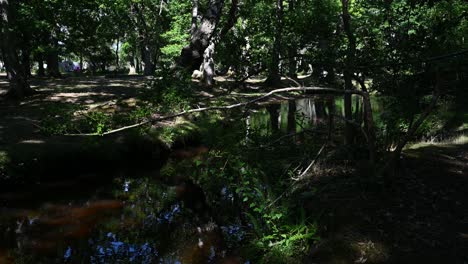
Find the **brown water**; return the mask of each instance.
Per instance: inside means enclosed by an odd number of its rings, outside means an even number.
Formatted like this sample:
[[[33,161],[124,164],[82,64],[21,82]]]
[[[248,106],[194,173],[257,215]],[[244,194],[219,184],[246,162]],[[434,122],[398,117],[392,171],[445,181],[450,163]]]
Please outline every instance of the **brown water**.
[[[138,171],[117,172],[113,175],[85,174],[71,179],[33,185],[21,190],[0,194],[0,263],[172,263],[249,263],[249,259],[242,259],[233,244],[241,244],[248,237],[249,229],[235,214],[229,222],[220,220],[219,214],[229,214],[229,208],[233,207],[233,196],[225,190],[208,190],[222,193],[222,201],[218,201],[226,211],[216,212],[209,208],[204,191],[190,179],[189,175],[173,175],[169,178],[161,176],[159,169],[149,171]],[[295,102],[273,105],[250,112],[241,125],[242,129],[223,133],[242,133],[241,139],[247,143],[255,136],[267,136],[297,132],[309,127],[320,126],[326,123],[327,110],[323,100],[302,99]],[[193,159],[202,159],[210,149],[204,146],[182,148],[171,153],[169,162],[173,164]],[[335,111],[341,111],[339,103]]]
[[[126,261],[134,263],[208,263],[221,262],[234,259],[228,256],[223,244],[223,229],[230,228],[217,225],[203,208],[206,203],[202,189],[188,179],[181,178],[169,183],[159,179],[157,170],[137,178],[126,175],[120,175],[104,185],[89,186],[89,181],[85,186],[79,181],[67,181],[37,186],[40,190],[26,189],[19,192],[1,194],[0,199],[5,206],[1,208],[0,227],[3,235],[0,246],[0,263],[11,263],[20,262],[33,263],[70,262],[113,263],[119,261]],[[207,151],[206,146],[173,151],[173,159],[196,157]],[[71,190],[70,194],[63,194],[63,188]]]

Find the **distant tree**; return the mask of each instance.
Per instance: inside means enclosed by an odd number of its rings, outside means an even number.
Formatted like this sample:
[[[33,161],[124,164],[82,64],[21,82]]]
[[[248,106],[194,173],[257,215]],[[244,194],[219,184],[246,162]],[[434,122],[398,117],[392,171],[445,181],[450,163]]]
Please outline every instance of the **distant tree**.
[[[27,76],[22,65],[21,64],[18,55],[18,50],[16,49],[18,41],[17,36],[18,31],[15,27],[16,23],[15,18],[15,12],[16,12],[14,4],[18,4],[9,0],[0,0],[0,14],[1,18],[0,23],[0,45],[2,56],[4,60],[10,86],[8,93],[8,96],[12,98],[19,99],[32,94],[33,92],[28,83]]]

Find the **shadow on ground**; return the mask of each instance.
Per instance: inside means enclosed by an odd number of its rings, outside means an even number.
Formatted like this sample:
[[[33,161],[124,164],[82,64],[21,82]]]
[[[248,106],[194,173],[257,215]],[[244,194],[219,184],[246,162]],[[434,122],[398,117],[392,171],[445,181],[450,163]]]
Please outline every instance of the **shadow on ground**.
[[[345,176],[333,179],[319,179],[312,185],[319,193],[312,198],[304,200],[304,207],[309,210],[322,212],[318,217],[323,239],[312,251],[309,259],[305,263],[468,263],[468,197],[465,192],[468,188],[468,145],[459,145],[431,146],[406,151],[402,160],[403,171],[395,180],[394,188],[390,190],[375,191],[360,182],[359,176]]]

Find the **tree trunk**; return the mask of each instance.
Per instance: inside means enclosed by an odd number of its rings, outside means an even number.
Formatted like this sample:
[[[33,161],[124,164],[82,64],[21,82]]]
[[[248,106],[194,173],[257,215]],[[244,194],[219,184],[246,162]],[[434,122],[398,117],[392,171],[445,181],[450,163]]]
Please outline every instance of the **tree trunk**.
[[[203,62],[203,55],[207,47],[209,46],[214,35],[219,22],[224,4],[224,0],[209,0],[209,6],[201,21],[200,26],[196,28],[196,29],[192,35],[191,40],[189,45],[183,48],[180,56],[178,60],[178,65],[182,67],[186,68],[191,71],[198,70]]]
[[[352,121],[353,118],[352,113],[352,95],[348,93],[347,92],[344,96],[344,109],[345,119],[351,121]],[[353,144],[354,138],[354,128],[351,122],[345,122],[345,144],[349,145]],[[345,70],[347,71],[344,73],[345,83],[345,90],[352,90],[353,88],[351,79],[349,71]]]
[[[141,72],[141,65],[139,60],[137,56],[135,56],[135,63],[136,71],[139,75]]]
[[[192,16],[191,27],[191,31],[190,29],[191,36],[195,36],[194,35],[197,29],[198,25],[198,0],[192,0]]]
[[[143,73],[145,76],[149,76],[153,75],[155,70],[155,66],[152,60],[153,57],[152,54],[151,50],[149,46],[145,44],[142,48],[141,52],[142,54],[142,60],[144,64],[144,69]]]
[[[61,75],[59,69],[59,63],[58,52],[57,52],[54,47],[53,49],[49,51],[46,57],[47,67],[47,72],[50,77],[54,77],[57,78],[61,77]]]
[[[281,82],[280,69],[279,65],[280,63],[281,39],[282,35],[283,11],[283,0],[276,0],[276,19],[274,43],[272,51],[272,56],[271,63],[269,69],[269,74],[267,79],[265,83],[269,86],[276,87],[280,86]]]
[[[214,33],[210,42],[210,44],[205,50],[203,56],[203,63],[201,69],[203,76],[203,84],[209,87],[214,84],[215,68],[214,58],[215,48],[217,44],[229,31],[234,25],[237,19],[237,10],[238,0],[232,0],[231,7],[229,12],[227,21],[223,28],[219,34]],[[195,25],[195,31],[196,29],[196,23]]]
[[[31,53],[29,48],[23,48],[21,56],[21,65],[23,68],[24,73],[28,78],[33,75],[31,75],[31,56],[30,58]]]
[[[342,15],[343,27],[345,32],[348,39],[347,55],[345,63],[346,65],[344,72],[345,90],[353,90],[352,77],[352,66],[354,62],[354,59],[356,47],[356,42],[355,38],[351,29],[351,17],[349,13],[349,0],[341,0],[342,6]],[[346,93],[344,96],[345,120],[352,120],[352,95],[349,93]],[[354,128],[351,122],[346,122],[345,127],[345,144],[352,144],[354,140]]]
[[[131,4],[132,12],[135,17],[135,22],[138,32],[139,36],[139,42],[141,54],[141,61],[144,65],[143,75],[148,76],[153,75],[155,70],[155,63],[153,60],[153,50],[151,46],[149,37],[150,33],[147,25],[146,20],[142,12],[140,4],[135,2]],[[138,73],[138,67],[137,70]]]
[[[38,70],[37,75],[40,77],[44,77],[45,75],[45,73],[43,57],[42,55],[38,55],[41,57],[37,60],[38,64]]]
[[[289,77],[293,78],[297,78],[297,57],[296,59],[297,53],[297,49],[295,39],[293,38],[290,43],[290,45],[288,49],[288,54],[289,60],[288,58],[289,63],[288,72]],[[289,13],[290,13],[292,17],[296,12],[295,7],[295,1],[297,0],[290,0],[288,1],[289,9]]]
[[[118,69],[119,66],[119,62],[120,64],[119,57],[119,47],[120,49],[119,44],[119,38],[117,38],[116,49],[115,53],[116,57],[116,65]]]
[[[207,86],[209,87],[213,85],[214,81],[215,70],[214,67],[214,62],[213,55],[215,47],[215,43],[212,41],[209,46],[205,49],[204,53],[203,70],[203,83]]]
[[[273,134],[279,131],[279,115],[280,105],[276,104],[272,104],[266,107],[269,113],[271,126],[272,132]]]
[[[328,116],[328,139],[329,141],[333,139],[332,138],[334,130],[334,117],[336,113],[336,109],[335,98],[334,96],[330,96],[327,100]]]
[[[294,100],[289,100],[288,103],[288,116],[287,129],[289,133],[295,133],[296,131],[296,101]]]
[[[0,46],[7,73],[10,86],[7,96],[16,99],[20,99],[33,93],[33,91],[28,84],[27,77],[22,66],[21,66],[18,58],[18,54],[16,49],[17,37],[15,34],[17,31],[13,29],[15,22],[12,6],[11,8],[8,0],[0,0]]]
[[[79,60],[79,64],[80,70],[79,68],[80,72],[83,72],[84,68],[83,70],[83,57],[84,56],[80,55]]]

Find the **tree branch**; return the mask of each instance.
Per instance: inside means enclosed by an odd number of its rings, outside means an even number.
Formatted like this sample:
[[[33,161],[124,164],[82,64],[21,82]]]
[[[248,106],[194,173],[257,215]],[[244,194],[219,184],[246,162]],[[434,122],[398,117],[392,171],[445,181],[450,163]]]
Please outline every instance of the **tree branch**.
[[[207,111],[222,110],[228,110],[242,107],[246,107],[253,104],[266,99],[274,95],[279,93],[308,91],[318,93],[341,94],[354,94],[359,95],[364,97],[368,95],[362,91],[356,90],[344,90],[331,88],[319,87],[291,87],[289,88],[284,88],[273,90],[263,95],[249,101],[225,106],[216,106],[200,108],[193,109],[184,111],[174,114],[153,118],[149,118],[139,123],[123,127],[100,134],[93,133],[89,134],[65,134],[68,136],[104,136],[117,133],[126,130],[143,126],[144,125],[156,123],[156,122],[175,118],[177,117],[195,113]]]

